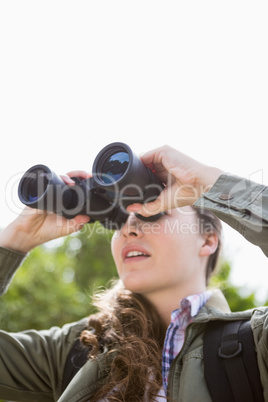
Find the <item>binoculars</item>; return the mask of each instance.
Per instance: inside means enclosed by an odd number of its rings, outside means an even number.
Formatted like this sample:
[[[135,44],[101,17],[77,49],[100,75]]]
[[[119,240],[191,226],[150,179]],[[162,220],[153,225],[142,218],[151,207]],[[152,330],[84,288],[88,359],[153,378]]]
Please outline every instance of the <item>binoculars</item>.
[[[114,142],[103,148],[98,154],[94,161],[92,171],[92,177],[82,180],[77,177],[72,177],[76,184],[72,186],[66,185],[63,180],[45,165],[36,165],[27,170],[19,182],[18,195],[21,202],[29,207],[52,212],[70,219],[80,214],[90,216],[90,223],[98,221],[107,228],[115,230],[123,226],[128,217],[127,206],[133,203],[143,203],[151,201],[157,198],[164,187],[161,181],[150,169],[145,167],[139,158],[134,154],[129,146],[120,142]],[[162,214],[158,214],[148,218],[138,215],[139,218],[148,221],[155,221]]]

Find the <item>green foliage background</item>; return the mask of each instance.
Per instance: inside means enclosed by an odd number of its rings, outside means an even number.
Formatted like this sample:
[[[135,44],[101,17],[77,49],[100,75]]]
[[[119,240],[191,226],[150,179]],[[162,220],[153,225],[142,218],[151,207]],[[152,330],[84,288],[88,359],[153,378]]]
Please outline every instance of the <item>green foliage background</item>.
[[[31,328],[44,329],[56,325],[60,326],[66,323],[81,319],[93,312],[91,301],[92,292],[98,288],[107,284],[111,278],[117,278],[116,269],[110,251],[110,241],[112,233],[106,230],[99,224],[87,225],[80,233],[65,238],[61,244],[56,247],[54,243],[39,247],[31,251],[14,277],[7,293],[0,298],[0,311],[1,329],[9,331],[17,331]]]
[[[105,230],[99,223],[92,225],[86,225],[81,232],[66,238],[58,244],[52,243],[37,248],[30,253],[16,274],[6,294],[0,298],[0,311],[1,329],[9,331],[19,331],[30,328],[43,329],[56,325],[61,326],[68,322],[75,321],[92,313],[94,310],[91,304],[91,296],[93,291],[108,284],[110,280],[117,277],[116,269],[110,251],[111,232]],[[253,293],[245,297],[241,296],[240,289],[232,285],[230,279],[231,265],[227,262],[222,260],[218,273],[211,280],[211,287],[221,287],[233,311],[251,308],[256,306],[256,300]]]
[[[61,326],[66,323],[78,320],[94,311],[91,302],[92,292],[98,288],[106,285],[112,279],[117,277],[116,269],[110,251],[111,232],[107,231],[97,223],[93,225],[86,225],[80,233],[65,238],[56,248],[55,243],[39,247],[31,252],[17,272],[7,293],[0,298],[0,311],[1,329],[9,331],[18,331],[31,328],[40,329],[45,329],[55,325]],[[241,289],[232,285],[230,281],[231,265],[226,261],[221,261],[218,273],[211,280],[211,287],[221,287],[233,311],[248,309],[257,306],[254,292],[246,297],[241,295]]]
[[[110,242],[112,233],[104,229],[99,223],[92,225],[86,225],[83,230],[77,234],[65,238],[57,247],[49,245],[39,247],[32,251],[16,274],[8,291],[0,300],[0,312],[1,328],[8,331],[17,331],[30,328],[43,329],[55,325],[62,325],[79,319],[92,313],[91,297],[92,293],[96,288],[104,286],[113,278],[117,278],[116,269],[110,251]],[[228,262],[222,261],[217,275],[212,278],[211,285],[222,289],[233,311],[242,310],[256,306],[254,293],[247,296],[241,296],[240,289],[230,283],[231,266]]]

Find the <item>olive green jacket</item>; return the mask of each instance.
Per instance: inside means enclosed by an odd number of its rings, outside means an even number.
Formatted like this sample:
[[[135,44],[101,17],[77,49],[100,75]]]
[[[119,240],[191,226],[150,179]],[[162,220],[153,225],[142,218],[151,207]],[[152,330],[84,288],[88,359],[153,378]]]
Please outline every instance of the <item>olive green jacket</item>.
[[[26,331],[14,334],[0,331],[0,398],[16,401],[43,401],[76,402],[88,401],[105,379],[109,370],[109,364],[106,358],[106,351],[95,360],[89,360],[78,372],[61,396],[61,390],[64,366],[68,354],[75,340],[88,323],[86,318],[78,322],[66,325],[62,328],[54,327],[47,331]],[[205,381],[203,369],[203,337],[206,322],[216,319],[231,320],[251,317],[251,321],[264,393],[265,401],[268,401],[268,308],[260,308],[245,312],[231,313],[227,303],[220,291],[214,291],[210,299],[187,328],[183,348],[171,365],[168,388],[169,394],[174,401],[189,402],[207,402],[211,401]],[[259,245],[268,256],[268,244],[267,240],[268,226],[268,189],[264,186],[249,182],[240,178],[227,175],[222,175],[212,189],[197,201],[196,206],[203,206],[211,210],[219,217],[237,230],[253,243]],[[0,249],[0,290],[2,294],[7,288],[13,275],[23,260],[24,256],[6,249]]]

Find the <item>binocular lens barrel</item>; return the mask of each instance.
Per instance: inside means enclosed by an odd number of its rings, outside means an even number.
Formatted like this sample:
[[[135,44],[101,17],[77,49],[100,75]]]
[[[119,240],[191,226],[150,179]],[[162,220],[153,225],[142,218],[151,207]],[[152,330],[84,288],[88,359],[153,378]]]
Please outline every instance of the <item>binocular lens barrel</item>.
[[[67,209],[74,208],[76,204],[76,194],[72,192],[72,189],[65,184],[62,179],[53,172],[45,165],[35,165],[28,170],[23,176],[19,184],[18,193],[20,199],[22,203],[32,208],[51,211],[57,213],[61,213]]]
[[[108,184],[111,183],[118,181],[124,174],[128,167],[129,163],[129,155],[127,152],[121,151],[120,152],[116,152],[109,156],[104,161],[102,166],[100,169],[101,173],[100,178],[103,182]]]
[[[45,165],[36,165],[30,168],[24,175],[19,184],[18,192],[21,202],[30,207],[54,212],[69,218],[82,214],[90,216],[92,222],[98,220],[102,223],[122,225],[126,220],[128,216],[126,209],[128,205],[134,202],[146,202],[151,201],[158,197],[163,188],[161,181],[147,168],[143,164],[139,158],[134,154],[129,146],[120,142],[115,142],[104,147],[95,158],[92,169],[93,176],[84,180],[74,176],[75,186],[69,186],[58,176]]]
[[[25,201],[26,205],[29,203],[34,203],[44,195],[46,191],[49,182],[48,177],[48,173],[45,167],[37,166],[28,171],[26,176],[25,174],[22,181],[20,184],[20,194],[23,201]]]

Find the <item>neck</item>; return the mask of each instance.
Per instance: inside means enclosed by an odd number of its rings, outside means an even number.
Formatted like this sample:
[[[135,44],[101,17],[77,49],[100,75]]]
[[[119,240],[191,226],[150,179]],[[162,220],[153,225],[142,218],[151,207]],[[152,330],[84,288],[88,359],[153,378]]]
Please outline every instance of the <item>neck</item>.
[[[206,286],[201,286],[199,287],[186,289],[179,291],[176,289],[172,291],[169,288],[168,295],[165,291],[161,292],[161,291],[144,295],[154,306],[163,320],[167,327],[169,326],[171,318],[171,312],[180,307],[180,301],[184,298],[191,295],[201,293],[206,291]]]

